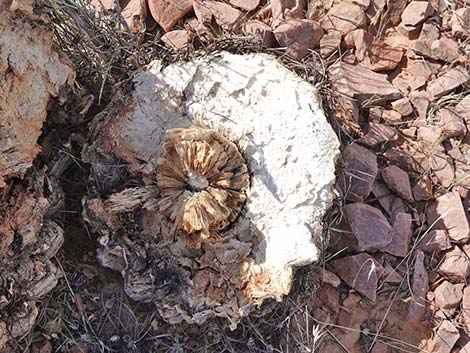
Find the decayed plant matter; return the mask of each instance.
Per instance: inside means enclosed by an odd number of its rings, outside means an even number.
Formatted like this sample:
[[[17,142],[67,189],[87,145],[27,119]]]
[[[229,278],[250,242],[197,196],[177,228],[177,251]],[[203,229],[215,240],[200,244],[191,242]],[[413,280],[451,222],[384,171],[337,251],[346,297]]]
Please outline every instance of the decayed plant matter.
[[[73,82],[74,72],[65,59],[53,50],[52,34],[40,17],[32,15],[32,2],[0,2],[0,352],[7,345],[15,351],[14,342],[31,330],[39,313],[37,303],[56,286],[61,275],[54,259],[63,242],[63,229],[46,215],[57,205],[59,193],[56,183],[42,171],[28,171],[41,148],[37,143],[47,116],[47,107],[52,97],[58,96],[65,87]],[[12,10],[21,10],[21,14]]]
[[[161,151],[161,157],[158,162],[157,183],[161,193],[161,198],[159,202],[160,211],[175,223],[175,228],[183,230],[198,248],[202,239],[206,239],[223,229],[236,219],[246,198],[245,191],[249,184],[249,176],[245,162],[237,147],[221,134],[214,130],[199,128],[173,129],[166,133]]]
[[[280,299],[290,291],[294,268],[320,260],[321,220],[333,197],[334,163],[338,152],[338,141],[319,106],[315,88],[289,71],[268,55],[236,55],[222,53],[218,56],[204,57],[163,67],[160,61],[155,61],[134,77],[134,90],[125,96],[119,94],[108,108],[93,120],[90,139],[81,157],[91,164],[90,191],[84,201],[84,217],[97,233],[99,242],[98,257],[102,265],[122,273],[126,293],[134,300],[154,303],[160,315],[170,323],[202,323],[215,316],[227,318],[232,328],[257,305],[267,298]]]

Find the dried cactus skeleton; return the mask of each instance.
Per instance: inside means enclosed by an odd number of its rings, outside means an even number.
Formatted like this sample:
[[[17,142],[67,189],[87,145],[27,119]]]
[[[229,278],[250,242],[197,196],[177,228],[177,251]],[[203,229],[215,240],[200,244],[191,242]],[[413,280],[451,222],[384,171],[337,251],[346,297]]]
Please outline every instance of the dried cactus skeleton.
[[[159,204],[160,211],[174,222],[175,229],[183,230],[186,234],[188,239],[196,248],[200,248],[202,240],[213,236],[218,237],[216,232],[223,229],[236,219],[246,199],[245,191],[249,184],[249,175],[244,159],[236,146],[217,131],[196,127],[187,129],[171,129],[165,135],[161,150],[161,157],[158,161],[157,183],[161,193]]]
[[[157,60],[134,77],[134,89],[127,97],[117,99],[101,114],[94,118],[89,145],[85,147],[82,158],[91,164],[90,191],[84,201],[84,217],[99,236],[98,257],[102,265],[120,272],[124,279],[124,290],[134,300],[154,303],[160,315],[170,323],[203,323],[212,317],[223,317],[229,320],[232,328],[257,305],[267,298],[280,299],[289,292],[295,267],[318,261],[321,253],[318,245],[322,228],[321,220],[333,197],[334,169],[339,143],[319,106],[316,89],[283,67],[272,57],[264,55],[235,55],[224,53],[215,57],[207,57],[163,67]],[[116,165],[124,166],[121,175],[115,172]]]

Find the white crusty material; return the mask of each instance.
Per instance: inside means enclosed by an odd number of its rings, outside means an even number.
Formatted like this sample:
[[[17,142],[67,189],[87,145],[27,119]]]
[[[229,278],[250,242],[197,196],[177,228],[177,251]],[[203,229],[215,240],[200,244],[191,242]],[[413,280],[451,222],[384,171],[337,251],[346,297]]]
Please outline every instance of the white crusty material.
[[[255,297],[257,303],[268,297],[280,298],[289,292],[292,278],[293,267],[314,263],[320,259],[320,242],[323,216],[332,203],[335,178],[335,162],[339,152],[339,141],[321,109],[317,89],[281,65],[274,57],[262,54],[238,55],[222,53],[216,56],[199,58],[189,62],[173,64],[163,68],[159,62],[154,62],[144,71],[136,75],[132,109],[112,124],[120,129],[105,136],[107,143],[119,135],[119,157],[141,163],[141,172],[150,174],[156,167],[163,135],[170,128],[191,126],[195,123],[217,130],[238,146],[247,163],[251,178],[245,210],[238,223],[248,219],[250,229],[259,238],[245,262],[244,268],[254,278],[262,272],[264,280],[246,285],[246,295]]]

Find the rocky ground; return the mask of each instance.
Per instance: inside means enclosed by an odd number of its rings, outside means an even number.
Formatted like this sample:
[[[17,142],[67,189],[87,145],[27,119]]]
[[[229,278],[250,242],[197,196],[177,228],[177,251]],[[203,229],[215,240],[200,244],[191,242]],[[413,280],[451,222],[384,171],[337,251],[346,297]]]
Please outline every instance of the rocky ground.
[[[49,116],[39,145],[56,147],[68,163],[56,165],[65,197],[57,221],[65,230],[65,245],[57,259],[63,276],[54,292],[39,301],[38,325],[32,334],[23,331],[3,352],[151,352],[314,352],[470,352],[470,286],[466,287],[470,272],[470,72],[470,5],[467,1],[345,0],[237,0],[219,1],[199,0],[95,1],[89,7],[59,6],[51,1],[46,7],[58,44],[75,64],[80,101],[67,116]],[[166,325],[148,307],[129,301],[121,291],[119,276],[98,266],[94,256],[95,237],[80,220],[81,200],[87,190],[88,167],[79,158],[91,118],[103,109],[117,87],[155,55],[168,61],[182,60],[218,49],[240,52],[265,51],[278,56],[280,61],[319,88],[329,119],[342,143],[342,155],[338,163],[337,200],[325,219],[325,256],[321,264],[300,269],[292,292],[283,303],[268,303],[232,333],[221,320],[202,327]],[[4,167],[0,145],[0,184],[17,175]],[[30,142],[25,161],[29,165],[38,151]],[[85,17],[94,8],[100,17]],[[83,60],[83,52],[91,58],[92,65]],[[76,26],[65,26],[67,15]],[[52,154],[41,153],[38,159],[45,160]],[[20,2],[16,9],[25,12],[25,4]],[[2,202],[11,194],[2,193]],[[52,89],[47,95],[58,95]]]

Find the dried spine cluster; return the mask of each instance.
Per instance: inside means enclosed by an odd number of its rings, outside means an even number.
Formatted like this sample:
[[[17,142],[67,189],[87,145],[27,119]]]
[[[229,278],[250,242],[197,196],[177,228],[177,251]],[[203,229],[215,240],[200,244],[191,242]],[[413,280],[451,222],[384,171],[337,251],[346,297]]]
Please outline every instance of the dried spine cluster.
[[[171,129],[164,135],[164,142],[161,148],[161,157],[158,162],[157,183],[161,192],[160,211],[173,222],[176,230],[182,230],[187,234],[188,238],[196,247],[200,246],[201,241],[215,235],[236,219],[246,199],[245,191],[249,184],[249,176],[245,161],[235,144],[230,141],[217,131],[196,127],[185,129]]]

